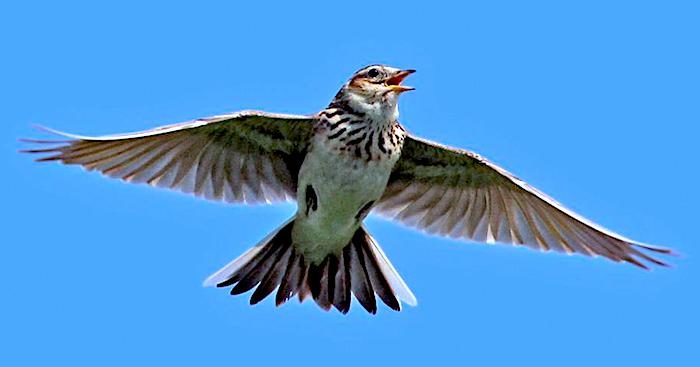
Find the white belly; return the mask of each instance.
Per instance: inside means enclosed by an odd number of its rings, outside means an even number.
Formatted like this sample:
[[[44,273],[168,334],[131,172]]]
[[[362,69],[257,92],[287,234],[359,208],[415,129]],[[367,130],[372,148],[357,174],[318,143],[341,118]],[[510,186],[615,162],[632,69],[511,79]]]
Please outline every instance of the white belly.
[[[361,224],[362,217],[358,218],[358,212],[369,203],[378,200],[385,190],[394,162],[386,160],[366,162],[349,156],[330,151],[319,144],[306,158],[300,170],[297,194],[298,210],[292,235],[296,248],[303,253],[307,259],[315,263],[321,262],[329,253],[339,253],[348,243]],[[316,194],[317,204],[316,210],[307,209],[305,192],[308,186],[312,187]]]

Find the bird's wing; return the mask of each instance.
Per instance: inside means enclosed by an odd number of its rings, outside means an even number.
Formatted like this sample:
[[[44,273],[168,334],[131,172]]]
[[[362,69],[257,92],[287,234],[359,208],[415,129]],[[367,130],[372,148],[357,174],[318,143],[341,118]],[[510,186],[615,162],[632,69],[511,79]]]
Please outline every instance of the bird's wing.
[[[24,140],[31,143],[48,144],[46,148],[23,150],[28,153],[48,154],[37,161],[59,161],[66,164],[78,164],[89,170],[97,170],[109,176],[127,181],[174,189],[204,197],[208,199],[250,203],[283,201],[295,197],[298,171],[312,132],[312,117],[276,114],[253,111],[245,111],[210,117],[134,133],[93,137],[68,134],[46,129],[67,138],[67,140]]]
[[[407,135],[402,154],[391,175],[387,189],[375,208],[379,213],[430,233],[491,243],[497,242],[516,245],[523,245],[546,251],[553,250],[592,256],[600,255],[615,261],[624,261],[646,268],[642,260],[660,265],[664,263],[648,255],[645,251],[670,254],[670,250],[654,247],[636,242],[614,233],[565,208],[554,200],[505,170],[472,152],[448,147]]]

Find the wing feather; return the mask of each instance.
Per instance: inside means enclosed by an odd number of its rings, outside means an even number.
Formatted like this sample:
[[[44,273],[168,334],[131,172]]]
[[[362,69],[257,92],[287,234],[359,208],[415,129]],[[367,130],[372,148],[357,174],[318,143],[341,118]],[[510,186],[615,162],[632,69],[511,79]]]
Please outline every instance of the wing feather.
[[[451,148],[408,135],[402,153],[391,175],[387,189],[374,209],[379,213],[430,233],[491,243],[495,242],[526,246],[544,251],[552,250],[589,256],[603,256],[614,261],[624,261],[646,269],[645,261],[661,266],[666,264],[644,252],[671,254],[670,250],[647,245],[629,239],[606,229],[580,216],[500,167],[469,151]]]
[[[305,116],[274,114],[256,111],[244,111],[236,113],[215,116],[134,133],[93,137],[64,133],[45,128],[41,129],[67,138],[67,140],[25,140],[25,142],[50,146],[46,148],[29,149],[22,152],[44,155],[37,161],[59,161],[66,164],[80,165],[89,170],[96,170],[108,176],[132,182],[179,190],[212,200],[253,203],[283,201],[294,197],[296,189],[296,178],[312,133],[312,116]]]

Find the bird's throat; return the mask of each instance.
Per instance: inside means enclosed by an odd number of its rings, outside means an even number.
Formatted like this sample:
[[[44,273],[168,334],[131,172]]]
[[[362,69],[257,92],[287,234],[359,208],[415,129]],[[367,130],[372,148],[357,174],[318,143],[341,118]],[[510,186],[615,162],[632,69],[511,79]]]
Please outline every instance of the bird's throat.
[[[352,110],[364,113],[368,122],[380,126],[388,125],[397,120],[399,116],[398,103],[398,96],[394,93],[390,93],[382,95],[365,95],[351,92],[346,95],[347,103]]]

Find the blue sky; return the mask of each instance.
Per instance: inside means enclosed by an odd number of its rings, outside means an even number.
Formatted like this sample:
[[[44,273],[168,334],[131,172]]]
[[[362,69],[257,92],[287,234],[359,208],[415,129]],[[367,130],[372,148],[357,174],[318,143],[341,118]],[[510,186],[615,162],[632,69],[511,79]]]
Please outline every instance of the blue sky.
[[[690,1],[466,2],[462,5],[358,2],[331,4],[241,4],[214,2],[185,5],[174,2],[23,2],[0,4],[0,98],[3,114],[0,160],[4,170],[0,274],[0,365],[187,365],[298,364],[349,366],[440,363],[482,365],[662,365],[698,365],[699,296],[697,158],[700,116],[698,5]],[[419,70],[409,81],[417,90],[402,97],[401,120],[412,133],[480,152],[591,219],[634,239],[675,248],[682,256],[669,259],[675,267],[648,272],[603,260],[539,253],[525,249],[465,243],[427,236],[375,217],[367,224],[418,298],[419,306],[395,313],[382,306],[377,316],[369,316],[355,304],[347,317],[293,301],[277,310],[271,300],[250,308],[247,297],[230,297],[226,291],[200,287],[203,278],[255,243],[293,213],[293,205],[246,207],[206,202],[185,195],[109,180],[73,167],[35,164],[17,153],[19,137],[40,136],[29,128],[35,122],[72,132],[94,134],[131,131],[241,109],[307,113],[323,108],[352,71],[374,62]]]

